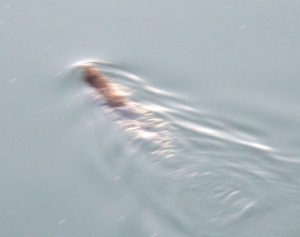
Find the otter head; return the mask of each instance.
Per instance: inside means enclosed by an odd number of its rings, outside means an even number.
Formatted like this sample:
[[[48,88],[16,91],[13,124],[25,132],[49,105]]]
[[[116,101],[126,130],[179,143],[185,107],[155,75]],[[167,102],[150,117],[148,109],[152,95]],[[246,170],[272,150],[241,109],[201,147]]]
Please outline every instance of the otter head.
[[[84,72],[84,80],[91,86],[98,89],[102,89],[106,87],[107,85],[106,79],[105,78],[103,74],[96,68],[92,66],[86,66]]]

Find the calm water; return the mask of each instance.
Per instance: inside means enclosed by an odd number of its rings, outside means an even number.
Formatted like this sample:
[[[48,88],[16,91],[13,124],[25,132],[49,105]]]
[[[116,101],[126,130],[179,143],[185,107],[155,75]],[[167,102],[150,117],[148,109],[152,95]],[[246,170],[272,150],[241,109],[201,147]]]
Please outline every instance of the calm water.
[[[300,82],[299,78],[300,46],[300,2],[295,0],[285,1],[236,1],[140,1],[136,0],[120,1],[57,1],[0,1],[0,139],[0,235],[4,237],[19,236],[81,236],[148,237],[171,236],[177,237],[194,236],[248,237],[259,236],[298,237],[300,233],[300,174],[299,101]],[[92,58],[112,62],[107,65],[99,64],[100,68],[116,83],[122,86],[136,106],[141,109],[141,116],[135,121],[122,118],[114,111],[108,111],[93,100],[81,77],[81,71],[72,65],[78,61]]]

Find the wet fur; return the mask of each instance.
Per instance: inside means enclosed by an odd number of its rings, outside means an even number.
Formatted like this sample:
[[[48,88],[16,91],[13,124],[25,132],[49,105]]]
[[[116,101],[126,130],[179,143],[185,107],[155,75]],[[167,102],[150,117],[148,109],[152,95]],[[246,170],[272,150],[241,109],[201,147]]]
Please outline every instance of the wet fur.
[[[100,70],[93,66],[87,65],[89,66],[85,66],[84,71],[84,81],[86,82],[105,98],[107,104],[112,107],[117,107],[124,106],[128,103],[128,99],[125,97],[119,94],[114,91],[112,86],[108,79]]]

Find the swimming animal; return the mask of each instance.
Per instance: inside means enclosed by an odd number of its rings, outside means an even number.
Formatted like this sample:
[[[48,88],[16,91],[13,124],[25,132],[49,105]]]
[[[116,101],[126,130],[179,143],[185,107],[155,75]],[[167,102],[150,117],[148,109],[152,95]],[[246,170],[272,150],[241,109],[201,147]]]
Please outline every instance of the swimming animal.
[[[119,94],[115,91],[113,87],[109,81],[100,70],[95,67],[91,65],[87,65],[85,66],[84,67],[84,80],[99,93],[103,96],[107,104],[112,107],[117,107],[126,106],[128,102],[128,99],[122,95]]]
[[[91,88],[92,95],[96,103],[100,104],[107,116],[118,123],[124,130],[133,136],[134,140],[139,140],[155,146],[152,149],[152,154],[162,155],[166,157],[172,156],[173,150],[171,135],[167,127],[168,122],[156,116],[142,104],[130,100],[128,96],[124,95],[124,91],[118,89],[118,86],[102,73],[95,64],[92,63],[80,64],[80,67],[83,71],[83,79]]]

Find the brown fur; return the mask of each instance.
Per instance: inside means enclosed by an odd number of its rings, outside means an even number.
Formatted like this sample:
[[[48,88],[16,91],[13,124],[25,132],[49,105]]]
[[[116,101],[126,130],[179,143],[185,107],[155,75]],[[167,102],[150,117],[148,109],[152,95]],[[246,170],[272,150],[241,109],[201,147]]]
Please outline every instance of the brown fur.
[[[109,81],[103,74],[100,70],[92,66],[86,66],[84,72],[84,79],[89,85],[97,90],[97,92],[103,95],[108,105],[112,107],[117,107],[126,105],[127,102],[127,98],[123,96],[119,95],[114,91],[110,82]]]

